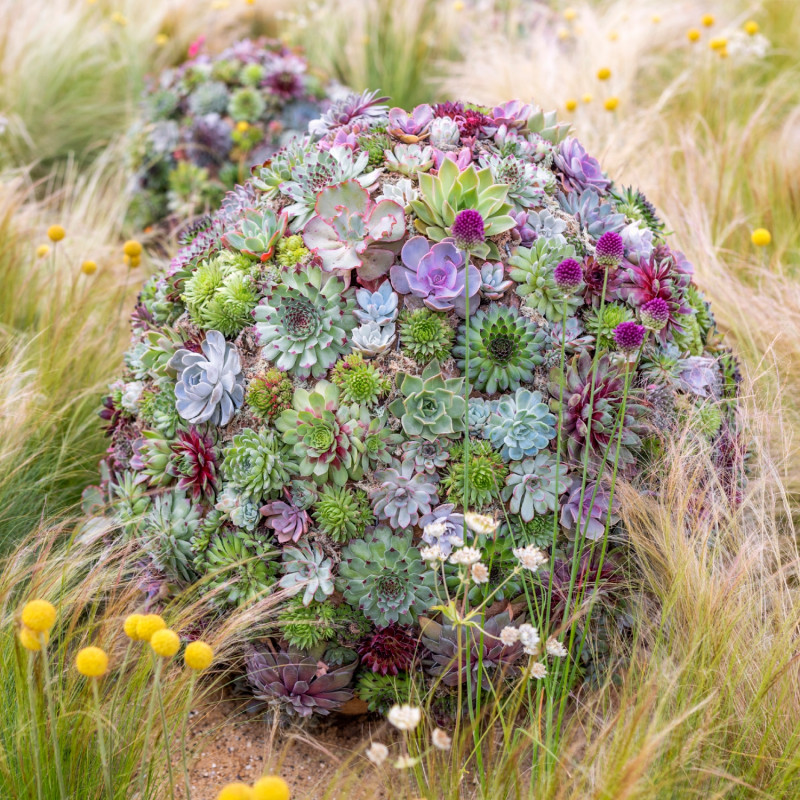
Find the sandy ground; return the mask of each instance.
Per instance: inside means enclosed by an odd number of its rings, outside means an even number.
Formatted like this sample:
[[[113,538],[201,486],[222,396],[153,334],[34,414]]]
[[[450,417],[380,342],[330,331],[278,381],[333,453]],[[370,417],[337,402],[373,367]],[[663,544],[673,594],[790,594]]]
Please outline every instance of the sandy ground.
[[[383,721],[369,716],[336,716],[309,731],[298,728],[282,729],[275,732],[263,716],[247,713],[229,700],[223,700],[204,713],[193,712],[189,723],[187,747],[195,756],[191,774],[192,800],[214,800],[221,787],[232,780],[251,784],[264,773],[279,774],[292,786],[292,800],[355,800],[362,797],[377,800],[387,800],[390,796],[380,777],[360,753],[371,737],[384,742],[389,734]],[[338,772],[346,768],[347,761],[365,770],[367,780],[357,779],[357,789],[351,785],[337,792],[327,789]],[[181,765],[176,763],[176,781],[182,786],[178,796],[183,798]]]

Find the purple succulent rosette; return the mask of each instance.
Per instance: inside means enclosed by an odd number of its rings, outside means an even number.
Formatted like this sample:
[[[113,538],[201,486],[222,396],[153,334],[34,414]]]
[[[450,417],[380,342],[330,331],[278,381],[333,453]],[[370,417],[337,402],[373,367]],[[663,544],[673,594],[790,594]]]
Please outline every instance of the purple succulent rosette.
[[[207,218],[188,227],[170,265],[145,283],[132,318],[131,345],[99,413],[110,442],[99,485],[86,493],[86,506],[131,543],[150,606],[178,591],[194,591],[212,620],[278,596],[246,646],[242,682],[271,712],[296,718],[334,714],[356,697],[377,709],[394,682],[444,694],[442,707],[455,708],[460,690],[503,692],[515,676],[551,655],[535,614],[519,610],[547,593],[557,625],[575,618],[570,580],[599,581],[600,597],[586,636],[601,637],[622,618],[614,553],[626,532],[615,476],[645,494],[655,491],[652,463],[672,435],[695,437],[719,471],[719,484],[735,504],[742,496],[746,443],[736,423],[738,370],[683,254],[667,242],[662,221],[640,190],[616,185],[555,115],[516,100],[485,108],[456,102],[390,109],[376,91],[335,98],[302,137],[279,148]],[[199,91],[198,63],[220,86],[203,89],[191,102],[203,142],[222,136],[224,80],[235,72],[290,102],[307,76],[294,54],[239,45],[219,61],[204,56],[179,74]],[[450,599],[465,593],[482,629],[452,624]],[[458,656],[458,639],[473,649],[468,665]],[[567,654],[585,664],[588,652]]]

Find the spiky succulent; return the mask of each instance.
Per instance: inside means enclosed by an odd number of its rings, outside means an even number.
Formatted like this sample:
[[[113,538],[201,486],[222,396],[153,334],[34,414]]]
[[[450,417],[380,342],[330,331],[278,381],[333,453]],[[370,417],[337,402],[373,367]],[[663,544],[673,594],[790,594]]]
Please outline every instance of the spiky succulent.
[[[378,674],[371,672],[362,672],[357,680],[355,691],[359,698],[366,703],[369,711],[384,714],[395,704],[406,702],[411,698],[412,690],[411,678],[407,674],[395,675]]]
[[[663,233],[665,226],[663,221],[659,217],[654,206],[650,203],[642,192],[633,187],[619,187],[613,191],[612,195],[617,202],[617,210],[631,220],[635,222],[642,222],[656,235]]]
[[[200,510],[186,496],[183,491],[171,490],[155,497],[149,511],[142,519],[141,530],[144,546],[157,568],[163,571],[170,579],[185,582],[192,582],[195,576],[192,563],[192,549],[191,540],[199,526],[201,521]]]
[[[441,483],[445,488],[448,499],[478,512],[494,500],[499,499],[504,485],[508,470],[501,456],[485,441],[472,439],[469,446],[469,459],[465,457],[465,450],[463,442],[453,446],[447,474]],[[468,461],[468,474],[465,478],[465,461]],[[465,480],[469,480],[465,491]]]
[[[227,232],[223,238],[223,242],[227,247],[236,250],[262,262],[266,262],[272,258],[276,244],[286,230],[288,217],[285,211],[279,215],[267,208],[262,211],[250,210],[246,212],[238,230]]]
[[[491,441],[492,445],[499,450],[505,460],[517,461],[535,455],[541,450],[556,436],[556,418],[551,413],[540,392],[519,388],[514,395],[500,398],[482,429],[483,437]]]
[[[346,542],[354,537],[363,535],[365,529],[374,519],[368,498],[364,490],[330,486],[323,489],[314,507],[313,516],[318,530],[338,542]]]
[[[365,361],[362,353],[354,353],[339,360],[334,367],[331,376],[331,380],[340,390],[340,398],[342,402],[363,404],[370,407],[376,405],[382,396],[389,392],[391,388],[391,382],[372,364]]]
[[[499,184],[505,184],[509,185],[508,197],[517,211],[523,211],[541,205],[546,194],[552,191],[555,185],[555,178],[552,172],[537,164],[524,160],[513,155],[503,156],[492,154],[481,158],[481,165],[489,168],[495,182]]]
[[[443,436],[450,436],[464,430],[464,423],[463,419],[465,407],[463,378],[446,379],[441,374],[439,362],[434,360],[427,365],[421,376],[399,373],[396,380],[399,396],[388,406],[391,413],[401,420],[402,428],[408,436],[418,436],[431,441]]]
[[[411,628],[395,623],[376,629],[362,641],[358,651],[362,667],[378,674],[395,676],[402,672],[410,670],[416,658],[418,643]]]
[[[287,590],[293,595],[303,592],[302,603],[307,606],[314,600],[321,602],[334,591],[334,587],[332,571],[332,562],[317,545],[304,544],[297,547],[290,546],[284,547],[283,554],[282,576],[279,582],[280,587]]]
[[[278,616],[278,621],[283,639],[292,647],[307,651],[317,647],[320,643],[332,640],[336,637],[335,620],[336,615],[335,608],[328,602],[313,602],[306,606],[296,597]]]
[[[339,708],[352,698],[352,691],[348,688],[358,663],[356,659],[350,664],[320,671],[318,659],[306,656],[300,651],[275,652],[263,647],[251,645],[246,654],[245,660],[247,679],[253,688],[255,697],[266,702],[291,716],[309,717],[313,714],[328,715]]]
[[[524,522],[530,522],[537,516],[545,515],[556,510],[558,498],[569,486],[569,479],[563,466],[559,470],[556,456],[548,451],[541,451],[534,457],[512,463],[502,494],[503,499],[509,503],[509,509],[512,513],[519,514]]]
[[[559,194],[558,198],[562,209],[576,219],[584,231],[595,240],[600,239],[603,234],[609,232],[619,232],[625,227],[626,221],[624,215],[617,212],[615,206],[603,198],[593,188],[577,193]]]
[[[450,354],[455,336],[455,330],[448,324],[446,315],[432,311],[426,308],[421,308],[413,310],[404,310],[400,316],[399,336],[402,350],[417,362],[425,364],[433,360],[445,360]]]
[[[266,428],[262,428],[257,431],[249,428],[234,436],[231,443],[223,452],[222,471],[228,484],[256,500],[277,496],[292,474],[298,474],[298,464],[293,458],[290,450],[284,446],[274,432]]]
[[[176,440],[171,447],[173,455],[169,470],[178,480],[177,488],[191,493],[192,498],[196,503],[200,498],[214,496],[217,484],[217,456],[211,436],[201,434],[196,428],[191,428],[187,431],[179,431]]]
[[[392,623],[411,624],[419,614],[428,609],[434,602],[433,588],[435,584],[435,575],[425,567],[416,548],[412,547],[410,535],[394,535],[386,527],[377,527],[371,539],[354,539],[343,549],[337,586],[349,603],[358,608],[377,626],[385,627]]]
[[[478,171],[472,163],[462,172],[452,160],[444,159],[437,175],[419,174],[420,196],[410,203],[416,216],[415,225],[418,231],[433,241],[438,242],[451,235],[451,228],[459,212],[465,209],[475,209],[483,218],[486,238],[500,234],[514,227],[515,222],[509,214],[513,207],[507,200],[509,189],[508,185],[494,182],[491,172],[487,167]],[[499,255],[496,245],[489,240],[473,251],[480,257],[497,259]]]
[[[349,351],[348,339],[357,323],[352,312],[354,300],[343,292],[344,286],[339,279],[324,275],[318,268],[312,267],[301,273],[284,272],[282,282],[265,295],[254,312],[258,342],[262,347],[262,356],[280,369],[301,377],[321,377],[338,357]]]
[[[535,366],[543,363],[542,351],[547,335],[531,320],[510,308],[492,303],[486,311],[481,310],[470,320],[459,327],[457,343],[453,350],[459,369],[466,369],[466,344],[468,339],[470,344],[469,376],[473,389],[491,394],[501,390],[516,390],[523,381],[530,381]]]
[[[249,409],[254,415],[267,422],[273,422],[282,411],[291,407],[294,389],[292,384],[285,373],[275,368],[269,368],[262,374],[251,379],[248,385],[246,396],[246,401]]]
[[[634,311],[620,303],[611,302],[589,311],[584,318],[584,324],[587,331],[594,336],[599,345],[605,350],[613,348],[613,332],[619,324],[630,321],[634,319]]]
[[[324,484],[329,480],[342,487],[349,478],[358,479],[363,472],[359,455],[364,451],[363,437],[365,426],[360,420],[360,409],[358,405],[339,406],[339,389],[328,381],[319,381],[312,392],[302,388],[296,389],[293,399],[293,408],[283,411],[275,423],[277,430],[283,434],[283,441],[290,446],[298,462],[299,475],[312,478],[319,484]]]

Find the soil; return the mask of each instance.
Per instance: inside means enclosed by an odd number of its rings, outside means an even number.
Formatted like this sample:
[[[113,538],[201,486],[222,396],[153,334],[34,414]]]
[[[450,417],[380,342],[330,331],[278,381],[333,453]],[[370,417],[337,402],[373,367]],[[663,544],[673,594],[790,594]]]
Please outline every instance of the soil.
[[[349,717],[337,715],[310,730],[298,726],[275,730],[263,714],[248,713],[240,704],[221,698],[202,712],[191,712],[187,744],[194,765],[190,772],[193,800],[215,800],[222,786],[234,780],[252,784],[263,774],[278,774],[290,784],[292,800],[356,800],[363,797],[372,800],[389,800],[388,787],[362,755],[371,738],[386,742],[391,737],[385,722],[367,715]],[[178,797],[185,800],[180,760],[174,764]],[[340,780],[344,771],[350,776],[337,791],[329,787]],[[364,775],[359,776],[355,787],[351,782],[365,766]]]

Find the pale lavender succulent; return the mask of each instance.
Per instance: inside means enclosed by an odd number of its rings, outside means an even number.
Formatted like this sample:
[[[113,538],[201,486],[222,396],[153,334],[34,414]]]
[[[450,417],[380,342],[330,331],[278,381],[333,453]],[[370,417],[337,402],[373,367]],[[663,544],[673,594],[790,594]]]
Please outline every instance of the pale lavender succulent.
[[[481,293],[484,299],[493,300],[499,300],[507,290],[513,286],[514,282],[510,279],[506,277],[504,266],[501,262],[494,264],[487,262],[481,267]]]
[[[406,242],[401,252],[402,264],[395,264],[390,271],[391,284],[399,294],[411,294],[422,299],[428,308],[438,311],[455,310],[460,316],[465,317],[467,276],[469,280],[470,306],[471,313],[477,310],[480,301],[471,302],[481,288],[481,273],[471,264],[465,266],[465,254],[457,248],[451,239],[446,239],[432,246],[428,239],[422,236],[414,236]]]
[[[312,136],[321,137],[353,123],[363,123],[366,128],[385,118],[388,107],[382,103],[387,97],[379,96],[379,90],[363,91],[360,95],[354,93],[334,102],[328,110],[319,118],[309,123],[308,131]]]
[[[388,350],[396,339],[396,327],[393,322],[382,326],[375,322],[367,322],[355,329],[352,333],[351,343],[353,348],[368,356],[376,356]]]
[[[438,506],[431,512],[420,519],[419,525],[423,530],[422,540],[429,545],[438,545],[445,556],[449,556],[453,549],[464,546],[464,515],[460,513],[455,513],[455,504],[443,504]]]
[[[424,474],[415,474],[412,462],[406,462],[398,467],[375,472],[375,479],[381,484],[380,488],[372,492],[373,509],[378,519],[387,520],[392,529],[401,530],[417,524],[422,516],[431,512],[432,503],[437,501],[437,492],[435,484],[431,483]]]
[[[460,134],[457,122],[449,117],[438,117],[431,122],[429,141],[432,146],[436,148],[448,147],[458,145],[460,141]]]
[[[282,570],[284,574],[279,582],[280,587],[287,590],[291,596],[303,592],[302,602],[306,607],[314,600],[321,602],[334,591],[331,558],[326,558],[323,551],[316,545],[305,544],[298,547],[286,547],[283,551],[283,563]]]
[[[450,151],[443,151],[437,148],[433,148],[433,156],[435,169],[439,170],[445,160],[449,160],[455,163],[461,172],[465,170],[473,163],[473,151],[468,147],[462,147],[458,152]]]
[[[560,243],[567,243],[564,234],[567,227],[566,221],[553,215],[548,209],[543,209],[539,211],[528,211],[526,223],[533,229],[536,238],[553,239]]]
[[[545,515],[555,510],[557,503],[557,496],[566,490],[570,483],[562,465],[556,482],[557,457],[549,451],[541,451],[535,457],[512,463],[502,494],[503,499],[509,503],[509,510],[520,515],[524,521],[529,522],[537,515]]]
[[[398,144],[391,150],[385,150],[386,169],[391,172],[395,172],[412,177],[419,172],[427,172],[434,164],[434,149],[430,146],[421,146],[417,144]]]
[[[614,206],[609,202],[605,202],[595,189],[591,188],[581,192],[559,193],[558,199],[562,209],[577,219],[583,229],[587,231],[591,237],[597,240],[606,232],[619,232],[625,227],[626,221],[624,214],[617,213]]]
[[[415,472],[433,475],[446,464],[449,458],[449,453],[438,440],[430,441],[418,438],[403,443],[402,448],[403,454],[402,459],[403,463],[408,461],[413,464]]]
[[[515,99],[494,107],[491,115],[495,125],[500,126],[504,125],[508,128],[519,129],[524,128],[528,120],[534,114],[534,107],[519,100]]]
[[[232,146],[232,142],[229,124],[217,113],[209,113],[196,119],[188,132],[188,140],[186,146],[186,152],[189,159],[198,166],[203,167],[215,166],[224,161]]]
[[[398,313],[398,296],[392,289],[390,282],[386,280],[376,291],[360,288],[356,293],[356,299],[360,307],[354,310],[355,315],[361,323],[375,322],[379,325],[385,325],[396,320]]]
[[[576,138],[570,137],[563,141],[555,155],[554,165],[561,174],[561,181],[566,191],[570,192],[574,191],[581,192],[591,187],[601,194],[605,194],[611,184],[603,172],[599,163],[595,158],[589,156],[581,144]]]
[[[682,367],[679,377],[683,388],[695,395],[701,397],[719,397],[722,387],[722,382],[718,362],[713,358],[702,356],[691,356],[683,360]]]
[[[260,511],[265,517],[265,524],[274,530],[280,543],[296,542],[308,531],[310,520],[308,513],[294,504],[290,492],[284,488],[286,501],[273,501],[261,507]]]
[[[217,426],[227,425],[244,400],[244,379],[238,351],[234,344],[226,342],[224,336],[219,331],[209,330],[198,354],[186,349],[179,349],[169,361],[169,366],[177,371],[177,381],[175,389],[177,411],[182,418],[195,425],[207,422]]]
[[[410,115],[404,109],[396,107],[390,110],[388,115],[389,121],[387,130],[402,141],[415,141],[425,136],[433,119],[433,108],[427,104],[422,104],[415,107]]]
[[[623,242],[628,260],[637,263],[649,260],[652,255],[655,246],[653,240],[654,236],[653,231],[649,228],[643,228],[637,223],[634,222],[627,225],[619,232]]]
[[[610,488],[604,481],[598,486],[596,481],[587,479],[583,492],[583,501],[581,505],[582,478],[573,478],[567,497],[561,507],[560,521],[563,528],[572,536],[583,535],[588,539],[594,541],[601,539],[604,535],[607,521],[610,526],[619,521],[619,504],[617,497],[609,510]]]

